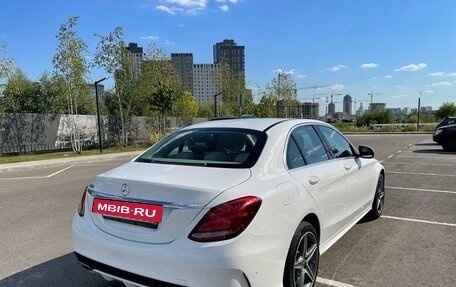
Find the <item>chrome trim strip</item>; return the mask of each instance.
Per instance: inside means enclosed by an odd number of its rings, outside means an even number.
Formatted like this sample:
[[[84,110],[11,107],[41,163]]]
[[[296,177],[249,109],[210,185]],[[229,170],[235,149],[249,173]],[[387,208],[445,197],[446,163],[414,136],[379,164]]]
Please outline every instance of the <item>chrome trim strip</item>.
[[[182,204],[170,202],[141,199],[139,199],[109,194],[98,192],[90,188],[88,188],[88,193],[94,197],[99,198],[110,199],[114,200],[134,202],[151,204],[164,206],[164,207],[176,209],[200,209],[204,208],[204,205],[194,204]]]

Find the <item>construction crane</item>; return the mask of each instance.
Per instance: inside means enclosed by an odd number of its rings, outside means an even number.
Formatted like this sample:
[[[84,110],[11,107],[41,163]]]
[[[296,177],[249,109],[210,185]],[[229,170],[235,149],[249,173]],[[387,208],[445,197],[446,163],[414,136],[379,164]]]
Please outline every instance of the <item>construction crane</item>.
[[[314,85],[302,87],[298,87],[297,86],[296,91],[298,90],[313,89],[314,91],[312,99],[314,102],[316,94],[316,89],[321,88],[326,88],[334,85],[332,84],[324,84],[322,85]]]
[[[382,95],[379,93],[375,93],[372,91],[369,93],[368,94],[370,97],[370,102],[372,105],[373,101],[373,96],[376,95]]]

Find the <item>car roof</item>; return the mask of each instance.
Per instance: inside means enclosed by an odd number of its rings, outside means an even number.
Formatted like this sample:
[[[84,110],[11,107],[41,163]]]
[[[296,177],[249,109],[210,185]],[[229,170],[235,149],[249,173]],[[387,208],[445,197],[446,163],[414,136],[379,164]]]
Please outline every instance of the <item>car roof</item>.
[[[206,128],[242,128],[263,131],[271,127],[285,122],[287,126],[293,126],[300,123],[323,123],[317,120],[295,119],[273,118],[237,118],[239,119],[234,119],[214,120],[200,123],[189,126],[183,129]]]

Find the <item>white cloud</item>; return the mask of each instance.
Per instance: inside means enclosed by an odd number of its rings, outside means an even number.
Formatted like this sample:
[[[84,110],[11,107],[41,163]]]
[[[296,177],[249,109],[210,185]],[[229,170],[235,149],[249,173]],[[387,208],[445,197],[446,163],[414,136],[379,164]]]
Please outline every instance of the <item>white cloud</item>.
[[[402,98],[409,97],[409,95],[403,94],[399,94],[401,95],[396,95],[390,96],[393,98]]]
[[[336,72],[341,70],[344,69],[348,69],[349,67],[344,65],[338,64],[340,65],[337,65],[333,67],[329,68],[329,70],[333,71],[331,72]]]
[[[412,64],[401,67],[394,70],[395,71],[397,72],[402,71],[408,72],[417,71],[423,69],[427,67],[427,64],[425,63],[419,63],[417,64]]]
[[[207,0],[165,0],[166,3],[173,4],[187,8],[193,8],[197,7],[201,8],[205,8],[207,4]]]
[[[158,40],[159,38],[158,36],[150,35],[146,36],[144,36],[139,39],[146,40],[152,40],[150,41]]]
[[[164,42],[165,45],[172,45],[176,43],[169,41],[171,40],[166,39]]]
[[[358,67],[365,69],[370,69],[379,67],[379,65],[374,63],[364,63],[362,64]]]
[[[178,27],[185,27],[185,25],[183,24],[178,24]]]
[[[91,55],[88,55],[84,56],[84,58],[90,61],[94,60],[94,57],[90,56]]]
[[[342,84],[335,84],[329,87],[329,88],[333,90],[338,91],[345,89],[346,86]]]
[[[239,0],[228,0],[229,2],[235,4],[239,2]]]
[[[276,73],[284,74],[295,75],[296,73],[295,69],[288,70],[278,69],[274,69],[273,72]]]
[[[174,15],[177,13],[181,12],[192,15],[195,15],[206,8],[208,0],[161,0],[160,2],[161,4],[155,7],[158,10],[169,13],[169,14]]]
[[[300,79],[298,78],[304,78],[307,76],[303,74],[299,74],[295,76],[297,77],[296,78]]]
[[[437,72],[433,73],[429,73],[428,76],[437,77],[456,77],[456,72],[449,73],[445,72]]]
[[[425,93],[432,94],[436,93],[432,90],[425,90]]]
[[[159,5],[155,7],[155,9],[161,11],[166,12],[172,15],[177,14],[175,13],[179,11],[174,10],[176,9],[172,7],[172,8],[167,7],[163,5]]]
[[[388,79],[389,79],[393,77],[392,75],[387,75],[383,78]]]
[[[444,82],[439,82],[428,85],[426,86],[452,86],[452,83],[447,81],[442,81]]]
[[[221,11],[226,12],[229,10],[229,6],[225,4],[226,5],[223,5],[219,7]]]

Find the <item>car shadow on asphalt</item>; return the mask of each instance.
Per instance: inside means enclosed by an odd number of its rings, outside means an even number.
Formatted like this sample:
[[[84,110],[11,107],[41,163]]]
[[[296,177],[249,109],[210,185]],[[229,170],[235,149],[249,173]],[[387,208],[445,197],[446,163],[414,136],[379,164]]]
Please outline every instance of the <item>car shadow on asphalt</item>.
[[[413,153],[428,154],[456,154],[456,153],[452,152],[447,152],[440,148],[441,149],[426,149],[414,150]]]
[[[59,287],[63,286],[68,287],[78,287],[82,286],[89,287],[125,287],[122,283],[115,281],[107,282],[100,275],[90,272],[79,265],[76,258],[72,252],[65,255],[37,265],[0,280],[0,287],[7,287],[29,286],[38,287]]]
[[[426,142],[428,143],[416,143],[415,146],[438,146],[438,144],[436,143],[430,142]]]

